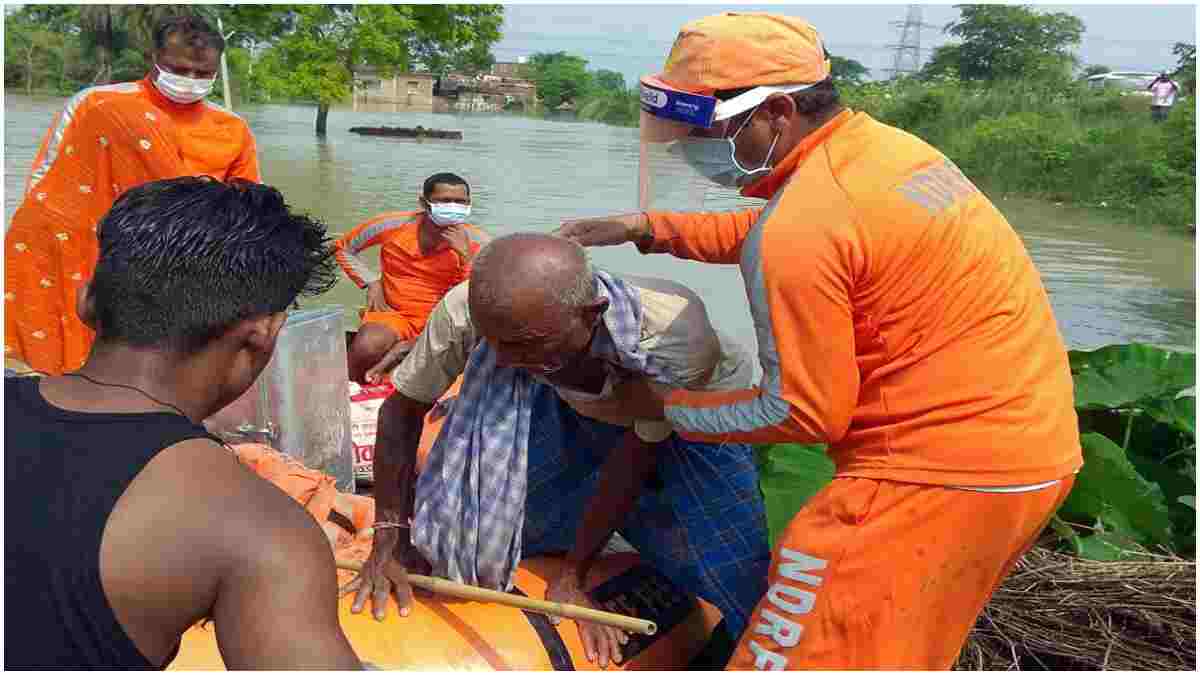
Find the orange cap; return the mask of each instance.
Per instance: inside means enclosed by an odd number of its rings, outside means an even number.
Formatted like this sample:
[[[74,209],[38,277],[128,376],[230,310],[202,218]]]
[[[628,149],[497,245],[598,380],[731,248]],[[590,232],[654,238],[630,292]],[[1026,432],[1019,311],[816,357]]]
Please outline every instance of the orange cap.
[[[723,13],[689,22],[680,29],[659,79],[676,88],[699,94],[764,85],[812,84],[825,80],[830,74],[830,65],[820,35],[812,25],[801,19],[772,13]]]

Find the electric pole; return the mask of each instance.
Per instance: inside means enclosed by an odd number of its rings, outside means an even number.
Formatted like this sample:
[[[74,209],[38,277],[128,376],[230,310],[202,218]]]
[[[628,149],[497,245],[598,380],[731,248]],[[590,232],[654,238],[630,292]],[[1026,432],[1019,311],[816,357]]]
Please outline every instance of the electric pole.
[[[899,44],[888,45],[895,53],[892,69],[885,69],[895,77],[915,74],[920,70],[922,63],[921,32],[922,28],[936,28],[936,26],[922,22],[922,6],[918,4],[909,4],[907,10],[905,21],[891,22],[891,26],[901,28],[901,36]]]
[[[228,44],[226,44],[226,48],[222,50],[220,58],[221,76],[223,84],[223,94],[225,107],[232,111],[232,107],[231,88],[227,64],[226,54],[228,50]],[[218,32],[223,33],[223,26],[220,16],[217,16]],[[234,35],[235,31],[231,32],[222,36],[226,42]]]

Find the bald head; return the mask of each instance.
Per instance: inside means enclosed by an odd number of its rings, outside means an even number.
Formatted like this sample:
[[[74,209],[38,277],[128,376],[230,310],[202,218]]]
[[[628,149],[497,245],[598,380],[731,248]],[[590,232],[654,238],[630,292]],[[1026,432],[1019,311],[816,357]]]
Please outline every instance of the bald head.
[[[594,271],[582,246],[565,238],[539,233],[518,233],[497,238],[482,249],[473,261],[468,294],[471,316],[483,336],[497,348],[502,364],[552,371],[587,348],[595,325],[609,303],[597,293]]]
[[[473,316],[477,310],[486,313],[502,312],[515,319],[513,313],[556,311],[582,306],[594,300],[596,296],[594,273],[583,247],[565,238],[541,233],[516,233],[497,238],[482,249],[473,261],[469,293]]]

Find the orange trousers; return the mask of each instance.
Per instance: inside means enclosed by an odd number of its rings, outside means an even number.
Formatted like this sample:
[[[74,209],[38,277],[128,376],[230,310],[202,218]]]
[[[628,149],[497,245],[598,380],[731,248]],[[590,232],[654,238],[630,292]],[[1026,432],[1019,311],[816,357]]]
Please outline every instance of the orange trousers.
[[[385,325],[392,329],[400,341],[413,341],[419,336],[424,327],[424,323],[418,324],[405,315],[397,312],[360,311],[360,317],[361,323],[377,323]]]
[[[1073,476],[1040,490],[1020,493],[984,493],[945,487],[858,478],[838,478],[813,498],[792,520],[774,549],[768,591],[755,610],[727,667],[731,670],[767,669],[786,670],[948,669],[953,665],[976,619],[1003,578],[1034,543],[1073,486]]]

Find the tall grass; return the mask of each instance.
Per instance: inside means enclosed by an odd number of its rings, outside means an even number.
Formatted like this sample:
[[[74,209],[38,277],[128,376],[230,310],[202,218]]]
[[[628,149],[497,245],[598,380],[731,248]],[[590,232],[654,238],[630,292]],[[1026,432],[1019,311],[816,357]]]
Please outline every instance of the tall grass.
[[[953,81],[934,83],[874,83],[842,90],[846,104],[919,136],[940,149],[977,183],[992,193],[1014,193],[1116,210],[1125,213],[1134,223],[1185,227],[1195,223],[1195,109],[1191,99],[1177,104],[1166,123],[1152,123],[1147,98],[1068,85],[1051,86],[1019,81],[973,86]]]

